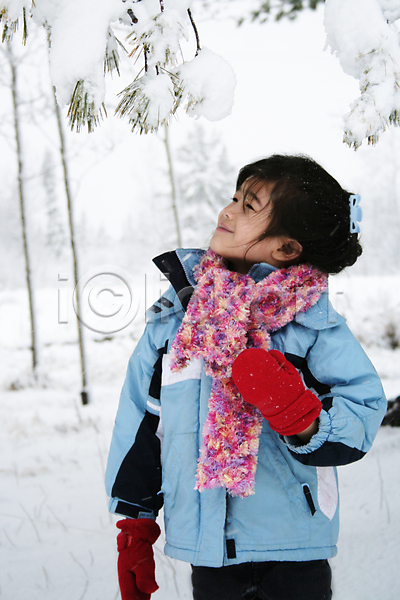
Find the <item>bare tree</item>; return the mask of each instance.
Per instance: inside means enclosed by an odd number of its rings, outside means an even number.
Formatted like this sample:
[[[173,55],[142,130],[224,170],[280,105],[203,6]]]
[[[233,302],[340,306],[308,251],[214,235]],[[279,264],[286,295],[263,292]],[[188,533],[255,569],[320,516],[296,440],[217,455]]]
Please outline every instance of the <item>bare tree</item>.
[[[27,229],[26,199],[24,173],[23,142],[22,143],[21,129],[20,100],[18,90],[18,60],[13,53],[11,42],[8,40],[3,52],[9,64],[11,75],[11,88],[13,111],[13,121],[15,138],[17,162],[17,175],[19,202],[21,223],[25,266],[25,277],[28,294],[30,326],[32,365],[33,373],[35,378],[38,364],[37,332],[36,327],[36,318],[32,277],[31,260]]]
[[[164,128],[164,135],[163,142],[165,147],[167,159],[168,167],[168,172],[171,188],[171,194],[172,206],[176,230],[176,234],[178,246],[181,247],[182,245],[182,237],[179,218],[178,203],[178,187],[177,185],[173,159],[172,154],[169,138],[168,126],[165,123]]]
[[[58,128],[60,157],[63,171],[63,180],[65,193],[67,201],[69,227],[70,243],[73,260],[74,281],[76,297],[76,310],[81,372],[82,389],[81,394],[82,404],[87,405],[89,401],[88,383],[83,329],[81,319],[81,298],[79,284],[79,276],[78,257],[74,224],[73,209],[73,204],[66,152],[65,140],[60,109],[57,103],[55,88],[52,86],[53,99],[54,103],[54,111]]]

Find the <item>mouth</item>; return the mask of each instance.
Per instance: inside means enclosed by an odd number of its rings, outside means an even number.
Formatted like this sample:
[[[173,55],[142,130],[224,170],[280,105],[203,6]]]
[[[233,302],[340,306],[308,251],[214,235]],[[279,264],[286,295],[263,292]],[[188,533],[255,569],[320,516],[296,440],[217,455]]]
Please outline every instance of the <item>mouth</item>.
[[[217,228],[217,230],[232,233],[232,231],[226,227],[223,223],[220,223]]]

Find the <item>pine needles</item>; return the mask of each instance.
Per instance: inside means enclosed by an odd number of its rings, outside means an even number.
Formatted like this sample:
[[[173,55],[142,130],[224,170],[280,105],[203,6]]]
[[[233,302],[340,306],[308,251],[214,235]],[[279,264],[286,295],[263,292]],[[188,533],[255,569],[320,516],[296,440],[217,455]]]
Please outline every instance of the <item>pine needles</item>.
[[[19,28],[19,19],[13,20],[13,21],[8,18],[7,11],[4,7],[0,11],[0,21],[4,22],[1,38],[1,42],[11,42],[12,38]],[[22,14],[22,41],[25,46],[27,40],[28,34],[27,22],[26,17],[26,11],[23,7]]]
[[[179,105],[183,92],[179,78],[171,73],[161,72],[157,75],[152,75],[147,73],[141,77],[137,78],[119,94],[122,97],[116,109],[115,113],[121,117],[127,116],[133,132],[137,131],[141,134],[155,132],[161,126],[169,123],[170,119],[175,113]]]
[[[74,91],[71,98],[67,115],[71,129],[79,132],[83,126],[87,126],[89,132],[93,132],[95,128],[103,117],[108,115],[107,114],[104,102],[101,106],[100,110],[97,110],[96,105],[92,96],[85,88],[85,82],[81,80],[76,83]]]

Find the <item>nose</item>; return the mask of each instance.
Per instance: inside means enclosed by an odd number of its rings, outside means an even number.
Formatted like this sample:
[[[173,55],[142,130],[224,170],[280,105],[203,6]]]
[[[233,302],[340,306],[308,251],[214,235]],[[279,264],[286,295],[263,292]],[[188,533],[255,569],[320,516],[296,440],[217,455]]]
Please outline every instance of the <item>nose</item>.
[[[229,219],[232,219],[234,213],[238,203],[236,203],[232,202],[224,208],[223,208],[221,212],[222,212],[223,216]]]
[[[231,216],[228,209],[228,206],[225,206],[220,212],[218,218],[218,222],[222,220],[220,219],[230,220],[231,218]]]

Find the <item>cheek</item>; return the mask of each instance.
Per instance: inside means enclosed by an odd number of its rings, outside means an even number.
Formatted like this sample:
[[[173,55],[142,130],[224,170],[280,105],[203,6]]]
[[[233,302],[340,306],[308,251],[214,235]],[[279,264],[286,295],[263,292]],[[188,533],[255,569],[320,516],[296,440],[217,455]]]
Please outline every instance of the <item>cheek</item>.
[[[241,226],[237,228],[237,232],[242,240],[246,243],[255,242],[259,238],[262,233],[264,229],[262,226],[260,228],[260,223],[255,220],[247,219],[242,220]],[[257,242],[257,246],[258,244],[261,242]]]

